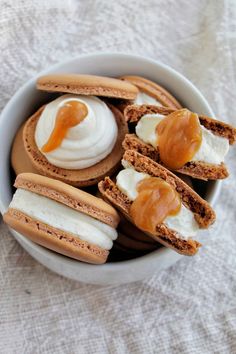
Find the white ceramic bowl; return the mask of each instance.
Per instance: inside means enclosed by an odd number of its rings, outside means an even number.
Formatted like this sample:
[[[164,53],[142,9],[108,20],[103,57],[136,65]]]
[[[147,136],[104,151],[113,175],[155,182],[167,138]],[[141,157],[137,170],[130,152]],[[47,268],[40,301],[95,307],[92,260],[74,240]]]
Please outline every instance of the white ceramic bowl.
[[[157,82],[171,92],[183,105],[196,112],[212,116],[213,113],[207,102],[195,86],[179,73],[165,65],[153,60],[138,56],[115,53],[96,53],[88,55],[83,55],[71,60],[60,63],[39,74],[38,76],[49,73],[76,73],[104,75],[114,77],[131,74],[143,76]],[[85,264],[50,251],[30,241],[26,238],[13,230],[10,231],[27,252],[38,261],[53,271],[74,280],[103,285],[127,283],[143,279],[178,261],[182,256],[164,247],[140,258],[116,263],[108,263],[100,266]],[[10,152],[13,139],[21,123],[35,111],[41,104],[49,99],[49,94],[37,91],[35,87],[36,76],[19,89],[8,103],[2,113],[0,119],[0,139],[1,143],[0,156],[0,207],[1,213],[5,212],[12,198],[12,182],[10,176]],[[207,189],[206,198],[212,205],[216,200],[220,187],[220,182],[209,182]]]

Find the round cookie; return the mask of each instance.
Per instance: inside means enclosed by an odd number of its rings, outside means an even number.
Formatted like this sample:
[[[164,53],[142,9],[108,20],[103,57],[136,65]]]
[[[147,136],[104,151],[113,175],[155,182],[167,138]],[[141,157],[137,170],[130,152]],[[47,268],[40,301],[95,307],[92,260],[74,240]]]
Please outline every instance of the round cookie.
[[[91,195],[59,181],[53,180],[46,177],[30,173],[24,173],[17,176],[14,186],[18,188],[9,207],[3,218],[8,225],[34,242],[59,253],[84,262],[96,264],[101,264],[106,262],[112,244],[117,235],[115,229],[119,222],[119,216],[114,208],[102,200]]]
[[[23,134],[24,147],[29,158],[33,166],[40,174],[63,181],[64,182],[77,187],[86,187],[95,184],[106,176],[114,173],[119,166],[123,153],[122,142],[128,130],[127,124],[122,113],[118,109],[111,105],[108,105],[116,120],[118,128],[118,136],[113,149],[107,157],[98,163],[90,167],[78,170],[66,169],[52,165],[39,150],[36,144],[34,136],[37,123],[40,116],[45,106],[42,107],[28,119],[24,127]]]
[[[41,76],[37,81],[37,88],[44,91],[57,92],[69,93],[86,95],[99,96],[110,97],[131,100],[137,96],[138,90],[136,86],[131,83],[122,81],[122,80],[106,77],[92,75],[70,74],[50,74],[52,75]]]
[[[14,139],[11,152],[11,164],[14,171],[16,175],[26,172],[37,173],[37,171],[32,164],[30,159],[28,155],[25,150],[23,140],[23,133],[24,125],[22,125],[18,131]]]
[[[152,81],[142,77],[138,76],[122,76],[120,79],[130,83],[136,86],[139,90],[139,92],[144,93],[157,101],[157,105],[171,108],[175,109],[179,109],[182,108],[181,104],[165,89],[161,86]],[[154,104],[156,103],[147,102],[144,102],[140,103],[135,103],[138,104]],[[127,105],[124,101],[123,108],[124,109]]]

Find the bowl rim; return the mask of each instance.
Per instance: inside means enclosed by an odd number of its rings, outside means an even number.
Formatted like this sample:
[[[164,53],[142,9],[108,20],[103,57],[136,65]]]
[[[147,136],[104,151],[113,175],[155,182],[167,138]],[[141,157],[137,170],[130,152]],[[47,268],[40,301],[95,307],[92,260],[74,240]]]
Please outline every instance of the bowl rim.
[[[28,86],[35,82],[38,77],[47,74],[52,71],[54,72],[64,65],[68,65],[82,59],[88,59],[94,57],[104,57],[107,59],[116,57],[125,58],[129,60],[141,60],[158,67],[163,70],[174,76],[178,79],[183,82],[186,87],[191,89],[198,98],[203,104],[210,115],[215,116],[209,104],[197,87],[183,75],[181,74],[171,67],[159,61],[147,57],[119,52],[104,52],[93,52],[76,56],[72,58],[63,60],[38,73],[28,80],[15,92],[1,112],[0,119],[0,130],[4,129],[4,117],[6,117],[17,100]],[[57,261],[65,262],[69,265],[73,264],[73,267],[78,267],[82,272],[85,267],[87,271],[94,272],[94,265],[77,261],[51,251],[36,244],[17,232],[9,228],[11,232],[24,248],[29,252],[29,248],[38,252],[38,254],[42,254],[46,257],[51,257]],[[100,275],[105,267],[108,272],[119,271],[123,271],[127,269],[127,266],[135,265],[141,267],[145,263],[154,261],[158,254],[165,256],[173,256],[174,251],[164,247],[162,248],[140,257],[125,261],[110,263],[106,263],[97,267]],[[211,205],[215,204],[220,192],[221,186],[221,181],[216,181],[212,195],[208,200]],[[2,215],[8,207],[2,202],[1,193],[0,191],[0,211]],[[38,258],[35,255],[31,254],[35,258],[41,263],[45,264]],[[184,256],[178,255],[173,263]],[[77,278],[66,275],[69,278],[75,279]],[[101,281],[97,282],[95,281],[89,283],[102,283]],[[136,281],[137,277],[133,280]],[[110,285],[112,282],[108,282]],[[54,271],[58,273],[55,269]]]

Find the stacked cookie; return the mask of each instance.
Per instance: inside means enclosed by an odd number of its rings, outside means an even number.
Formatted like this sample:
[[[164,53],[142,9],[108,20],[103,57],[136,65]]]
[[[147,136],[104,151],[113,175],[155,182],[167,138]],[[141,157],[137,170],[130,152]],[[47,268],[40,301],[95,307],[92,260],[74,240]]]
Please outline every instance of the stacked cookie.
[[[37,89],[52,92],[55,98],[38,109],[20,128],[13,142],[11,157],[12,166],[17,177],[14,185],[17,189],[7,211],[4,216],[4,221],[11,227],[35,242],[56,252],[84,262],[100,264],[110,261],[120,261],[141,256],[157,249],[163,245],[185,255],[195,255],[201,245],[195,238],[198,229],[207,229],[215,220],[215,213],[209,204],[192,188],[195,180],[213,180],[226,178],[229,174],[224,162],[229,146],[236,141],[236,129],[220,121],[191,112],[185,108],[166,90],[152,81],[136,76],[124,76],[119,79],[89,75],[69,74],[41,76],[37,82]]]

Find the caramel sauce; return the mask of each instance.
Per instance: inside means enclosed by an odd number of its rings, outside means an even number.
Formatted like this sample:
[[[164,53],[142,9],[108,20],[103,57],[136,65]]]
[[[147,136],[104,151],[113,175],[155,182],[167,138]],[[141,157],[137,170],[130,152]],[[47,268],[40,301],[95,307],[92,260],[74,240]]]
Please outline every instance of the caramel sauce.
[[[73,127],[77,125],[83,121],[88,114],[88,110],[86,105],[81,102],[71,100],[65,103],[58,111],[56,119],[54,128],[48,140],[44,145],[41,150],[45,153],[49,152],[58,148],[61,144],[67,133],[68,129]]]
[[[179,169],[184,166],[187,162],[191,161],[197,151],[200,147],[202,139],[202,132],[198,116],[197,114],[193,113],[186,109],[181,109],[170,114],[160,122],[157,126],[156,130],[158,137],[158,145],[161,159],[165,166],[171,169],[175,170]]]
[[[133,220],[137,227],[138,227],[144,231],[151,233],[155,233],[157,224],[162,223],[167,216],[173,216],[177,214],[180,210],[181,206],[181,200],[179,194],[173,189],[171,185],[159,178],[154,177],[150,177],[143,180],[139,182],[137,186],[138,196],[134,201],[131,206],[130,213]]]

